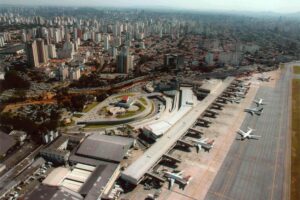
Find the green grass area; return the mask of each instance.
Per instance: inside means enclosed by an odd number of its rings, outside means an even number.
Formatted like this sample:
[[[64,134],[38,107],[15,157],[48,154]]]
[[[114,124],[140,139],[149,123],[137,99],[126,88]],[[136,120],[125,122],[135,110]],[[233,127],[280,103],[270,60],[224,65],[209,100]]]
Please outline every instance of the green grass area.
[[[73,117],[75,117],[79,118],[83,116],[82,114],[76,113],[77,114],[73,114]]]
[[[100,103],[98,102],[93,102],[89,104],[84,108],[83,112],[88,112],[98,105]]]
[[[300,66],[294,66],[293,68],[294,74],[300,74]]]
[[[294,200],[299,200],[300,198],[300,189],[299,191],[300,185],[300,79],[293,79],[292,86],[292,148],[291,169],[291,199]]]
[[[124,118],[128,118],[138,114],[142,112],[146,109],[143,105],[139,104],[140,105],[136,105],[140,108],[139,109],[138,111],[127,111],[124,113],[116,116],[116,118],[120,119]]]
[[[113,98],[113,99],[117,99],[123,97],[123,96],[127,96],[131,97],[137,95],[133,93],[124,93],[119,95],[118,95]]]
[[[143,103],[143,105],[147,106],[148,105],[146,99],[142,97],[143,98],[138,99]]]
[[[98,124],[100,125],[94,124],[92,125],[87,125],[82,129],[95,128],[108,128],[113,126],[107,125],[102,125]]]
[[[132,112],[128,111],[128,112],[123,113],[125,114],[118,115],[115,117],[119,119],[132,117],[133,116],[137,114],[139,112]]]

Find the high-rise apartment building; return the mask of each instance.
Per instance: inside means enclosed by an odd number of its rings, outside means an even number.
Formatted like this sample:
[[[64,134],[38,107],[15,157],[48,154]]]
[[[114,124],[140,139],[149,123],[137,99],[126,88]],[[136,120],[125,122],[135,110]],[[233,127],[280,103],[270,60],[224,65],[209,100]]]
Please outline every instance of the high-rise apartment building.
[[[120,73],[129,73],[129,71],[133,69],[133,64],[134,56],[130,55],[128,48],[124,47],[126,48],[123,48],[119,55],[117,57],[117,72]]]
[[[47,63],[48,61],[48,56],[47,52],[44,42],[44,40],[40,38],[36,40],[38,55],[39,64],[40,63]]]
[[[34,67],[39,67],[39,63],[37,47],[36,41],[32,41],[34,42],[28,42],[26,43],[26,47],[27,61],[29,66]]]

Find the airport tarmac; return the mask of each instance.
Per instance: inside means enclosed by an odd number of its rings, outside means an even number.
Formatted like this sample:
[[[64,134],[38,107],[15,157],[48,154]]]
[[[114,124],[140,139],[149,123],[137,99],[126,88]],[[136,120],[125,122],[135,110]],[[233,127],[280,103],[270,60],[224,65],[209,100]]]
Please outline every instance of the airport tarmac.
[[[191,148],[191,152],[188,152],[180,150],[174,150],[171,155],[182,160],[178,165],[177,170],[184,170],[184,175],[191,175],[192,179],[189,185],[185,187],[185,191],[179,188],[178,184],[174,184],[171,190],[168,189],[168,183],[166,182],[161,189],[162,191],[160,197],[157,199],[178,199],[182,200],[193,199],[203,199],[205,196],[225,157],[236,136],[236,132],[242,123],[246,113],[243,112],[243,108],[249,106],[252,102],[258,88],[259,86],[253,85],[249,91],[246,98],[239,104],[225,104],[223,111],[216,110],[219,114],[216,119],[210,118],[204,118],[213,122],[209,128],[201,127],[196,127],[204,133],[203,137],[207,137],[210,139],[215,139],[214,148],[209,152],[202,151],[198,153],[196,152],[196,148]],[[133,191],[124,195],[124,199],[144,199],[147,194],[156,192],[153,190],[144,190],[143,185],[139,184]],[[160,170],[163,168],[165,169],[172,170],[165,167],[159,166]]]
[[[290,178],[289,175],[288,160],[290,155],[289,142],[286,135],[288,128],[288,114],[289,85],[290,73],[285,73],[280,70],[276,71],[265,73],[272,76],[271,82],[262,82],[257,80],[258,74],[254,75],[250,81],[252,83],[246,98],[242,100],[240,104],[226,104],[224,108],[215,119],[208,119],[213,122],[209,128],[200,127],[200,130],[204,133],[203,137],[207,137],[210,139],[215,139],[214,147],[209,153],[201,151],[198,155],[193,147],[191,153],[179,150],[174,150],[171,155],[182,160],[182,161],[175,170],[184,170],[184,176],[191,175],[192,179],[183,191],[176,183],[169,191],[167,182],[162,186],[160,195],[158,199],[176,199],[180,200],[199,199],[280,199],[288,195]],[[244,108],[257,106],[252,102],[256,98],[263,98],[270,104],[266,105],[263,115],[259,118],[255,116],[253,117],[244,112]],[[264,135],[260,140],[243,141],[235,140],[240,138],[236,131],[240,128],[244,130],[249,126],[256,129],[258,135]],[[138,185],[130,194],[124,195],[125,199],[144,199],[147,194],[153,194],[156,190],[144,190],[142,185]],[[171,170],[171,168],[161,166],[160,169],[162,168]]]
[[[281,76],[275,87],[264,86],[259,89],[256,98],[263,98],[268,104],[264,106],[264,113],[260,116],[256,116],[247,115],[241,127],[242,131],[250,127],[256,130],[254,134],[263,136],[258,140],[246,140],[244,141],[236,140],[231,147],[224,161],[205,198],[206,200],[227,199],[241,199],[245,200],[262,199],[289,199],[289,187],[290,181],[289,174],[290,168],[289,163],[290,151],[289,142],[290,138],[289,131],[289,112],[290,84],[290,71],[288,68],[287,73],[281,73]]]

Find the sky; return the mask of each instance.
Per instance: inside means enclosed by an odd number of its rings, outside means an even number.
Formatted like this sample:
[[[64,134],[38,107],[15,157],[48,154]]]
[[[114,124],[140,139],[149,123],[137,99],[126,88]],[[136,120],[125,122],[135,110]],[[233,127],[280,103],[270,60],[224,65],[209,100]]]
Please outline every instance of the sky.
[[[0,0],[0,4],[27,5],[45,5],[68,6],[88,6],[111,7],[120,7],[153,8],[169,8],[182,10],[183,9],[206,11],[247,11],[264,12],[268,12],[289,13],[300,12],[300,0]]]

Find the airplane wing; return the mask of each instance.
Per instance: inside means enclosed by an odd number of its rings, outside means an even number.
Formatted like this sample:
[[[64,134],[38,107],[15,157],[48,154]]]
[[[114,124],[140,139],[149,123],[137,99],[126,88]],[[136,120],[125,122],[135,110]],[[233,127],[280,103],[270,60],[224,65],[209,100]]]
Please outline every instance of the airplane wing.
[[[202,145],[198,144],[197,147],[197,153],[200,153],[198,152],[202,150]]]
[[[241,130],[240,129],[237,133],[244,137],[245,133]]]
[[[193,142],[198,142],[199,140],[198,139],[190,138],[189,140]]]
[[[249,109],[245,109],[244,111],[250,113],[252,116],[253,114],[253,110]]]
[[[169,189],[171,189],[173,187],[175,180],[176,179],[170,178],[169,181]]]
[[[181,176],[183,173],[183,171],[178,171],[180,172],[176,173],[176,175]]]
[[[200,140],[200,142],[204,143],[209,139],[207,138]]]
[[[261,136],[259,135],[250,135],[251,137],[256,138],[261,138]]]
[[[204,149],[209,150],[212,148],[212,145],[208,144],[204,144],[206,145],[202,145]]]

